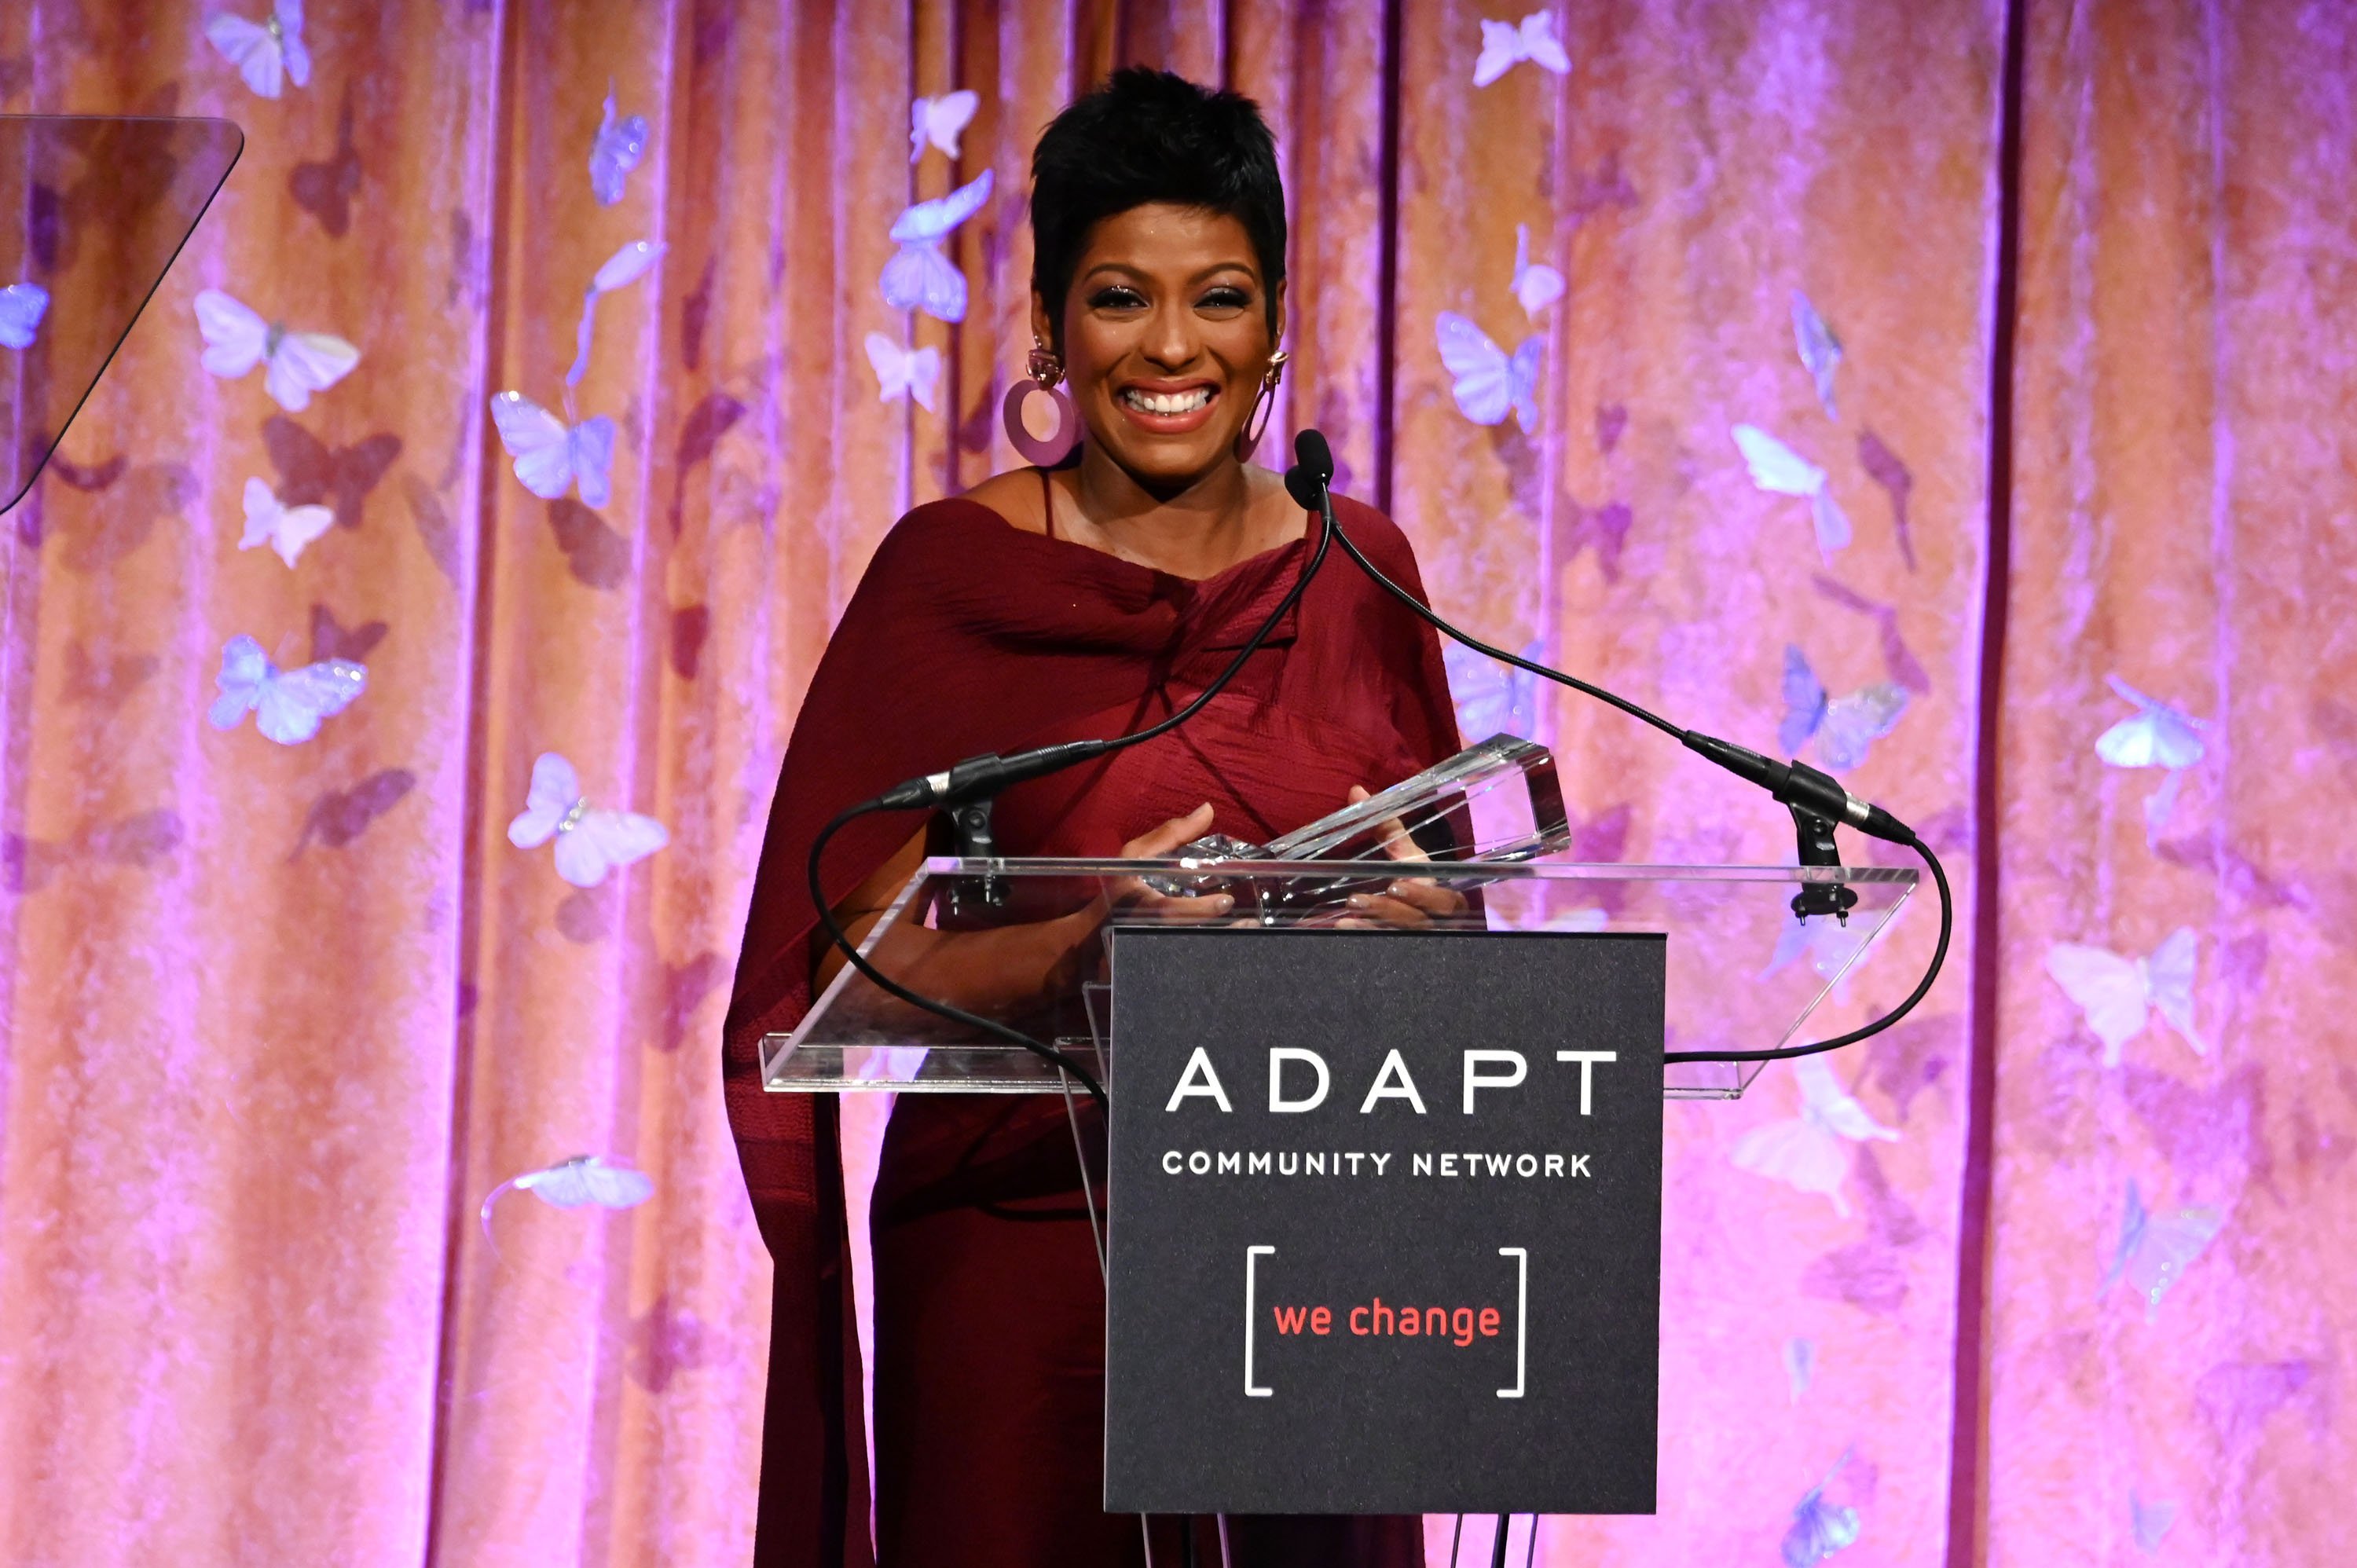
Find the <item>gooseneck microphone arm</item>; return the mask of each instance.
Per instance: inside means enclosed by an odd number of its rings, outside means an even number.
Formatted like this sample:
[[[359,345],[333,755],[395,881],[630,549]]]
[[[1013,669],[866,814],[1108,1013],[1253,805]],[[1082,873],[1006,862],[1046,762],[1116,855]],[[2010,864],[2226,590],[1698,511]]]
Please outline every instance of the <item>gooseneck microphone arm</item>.
[[[1322,530],[1309,558],[1290,587],[1219,674],[1189,702],[1160,722],[1125,736],[1062,743],[1005,755],[986,754],[968,758],[942,771],[918,776],[838,813],[816,835],[805,866],[809,888],[822,927],[850,966],[879,989],[907,1004],[1018,1047],[1068,1073],[1103,1108],[1106,1095],[1097,1079],[1069,1054],[1011,1026],[938,999],[926,997],[884,974],[859,950],[835,916],[824,894],[822,868],[824,848],[838,831],[856,818],[877,812],[932,809],[954,810],[989,800],[1014,785],[1068,768],[1157,738],[1189,721],[1236,676],[1299,600],[1318,572],[1337,534],[1329,499],[1321,510]],[[1296,475],[1288,471],[1286,486],[1292,492]]]
[[[1286,489],[1300,504],[1319,509],[1328,532],[1373,583],[1441,633],[1471,650],[1595,698],[1679,740],[1683,746],[1763,789],[1789,807],[1912,849],[1924,860],[1934,879],[1942,908],[1934,952],[1919,983],[1895,1008],[1861,1028],[1813,1044],[1753,1051],[1665,1053],[1665,1063],[1762,1061],[1814,1054],[1851,1045],[1890,1027],[1922,1000],[1943,966],[1953,931],[1953,893],[1936,854],[1903,822],[1883,808],[1853,796],[1835,777],[1795,760],[1781,763],[1729,742],[1677,725],[1609,691],[1478,639],[1443,618],[1420,598],[1384,575],[1335,523],[1329,488],[1334,468],[1330,449],[1320,433],[1306,429],[1296,437],[1297,466],[1286,474]]]

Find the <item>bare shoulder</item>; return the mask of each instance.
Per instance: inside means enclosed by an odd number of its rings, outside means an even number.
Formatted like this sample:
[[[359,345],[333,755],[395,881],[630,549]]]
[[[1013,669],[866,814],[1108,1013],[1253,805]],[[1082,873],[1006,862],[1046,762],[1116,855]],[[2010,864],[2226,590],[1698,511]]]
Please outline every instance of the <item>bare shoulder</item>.
[[[964,492],[963,498],[989,509],[1017,529],[1034,533],[1047,532],[1041,472],[1038,467],[1027,467],[994,474]]]

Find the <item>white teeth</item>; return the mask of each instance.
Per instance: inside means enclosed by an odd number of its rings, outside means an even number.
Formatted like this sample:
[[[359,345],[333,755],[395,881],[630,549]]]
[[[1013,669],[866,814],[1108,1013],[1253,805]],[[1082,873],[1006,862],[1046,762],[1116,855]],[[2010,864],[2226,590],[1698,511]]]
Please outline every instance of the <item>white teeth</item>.
[[[1211,401],[1211,392],[1210,388],[1198,388],[1183,393],[1172,394],[1146,393],[1131,388],[1121,394],[1130,405],[1142,411],[1163,415],[1185,414],[1202,408]]]

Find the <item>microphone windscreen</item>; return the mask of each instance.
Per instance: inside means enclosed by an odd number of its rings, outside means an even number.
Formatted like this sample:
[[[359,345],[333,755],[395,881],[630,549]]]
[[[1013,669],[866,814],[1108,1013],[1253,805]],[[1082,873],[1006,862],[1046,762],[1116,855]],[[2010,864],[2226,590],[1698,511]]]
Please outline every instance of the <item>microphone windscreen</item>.
[[[1329,484],[1335,472],[1335,463],[1328,442],[1320,432],[1313,428],[1301,430],[1296,436],[1295,447],[1297,463],[1311,471],[1319,486]]]
[[[1320,506],[1320,492],[1325,487],[1306,465],[1298,463],[1286,470],[1284,476],[1285,486],[1292,499],[1307,511],[1318,511]]]

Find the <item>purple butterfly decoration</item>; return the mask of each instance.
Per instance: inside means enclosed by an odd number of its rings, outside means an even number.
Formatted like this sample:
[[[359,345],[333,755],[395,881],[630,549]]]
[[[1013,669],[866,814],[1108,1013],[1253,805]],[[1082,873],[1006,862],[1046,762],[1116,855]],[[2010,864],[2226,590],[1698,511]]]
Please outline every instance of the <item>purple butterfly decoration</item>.
[[[380,432],[349,446],[330,447],[285,414],[273,414],[264,424],[262,433],[265,448],[282,478],[276,491],[282,505],[328,504],[334,510],[339,525],[350,529],[361,526],[366,498],[390,469],[404,447],[400,437],[389,432]]]
[[[673,1308],[669,1291],[659,1295],[645,1313],[632,1317],[626,1369],[629,1376],[651,1393],[662,1394],[675,1375],[719,1365],[728,1358],[726,1337],[689,1311]]]
[[[1907,1273],[1896,1253],[1921,1242],[1929,1232],[1918,1215],[1890,1187],[1871,1146],[1861,1143],[1853,1155],[1853,1165],[1867,1221],[1867,1237],[1820,1256],[1804,1271],[1801,1283],[1802,1294],[1815,1298],[1842,1300],[1877,1316],[1893,1316],[1903,1305],[1908,1290]]]
[[[64,565],[81,575],[107,569],[142,547],[162,518],[183,515],[203,493],[195,475],[184,463],[165,463],[134,465],[83,516],[66,524]],[[29,507],[20,514],[28,521],[36,514]]]
[[[701,654],[710,631],[711,615],[708,605],[699,604],[673,607],[671,616],[669,647],[670,660],[673,670],[682,680],[692,682],[697,677]]]
[[[353,140],[353,113],[349,85],[339,109],[336,150],[324,161],[296,163],[288,175],[288,188],[294,201],[315,217],[330,237],[342,238],[350,229],[351,199],[358,191],[362,173],[361,163]]]
[[[328,606],[314,602],[311,612],[311,662],[338,659],[364,663],[389,630],[384,620],[373,620],[349,628],[339,624]]]
[[[1964,1020],[1957,1014],[1907,1018],[1874,1038],[1868,1047],[1869,1079],[1891,1101],[1899,1122],[1905,1123],[1913,1097],[1937,1081],[1962,1052]]]
[[[171,809],[156,809],[87,827],[64,843],[47,842],[11,832],[0,838],[0,885],[11,893],[25,894],[39,891],[59,870],[79,857],[108,865],[144,870],[154,868],[178,848],[186,839],[183,821]]]
[[[386,768],[371,775],[347,790],[329,790],[317,799],[307,815],[299,838],[287,858],[294,859],[315,839],[329,849],[344,848],[406,796],[416,784],[415,775],[405,768]]]
[[[563,937],[577,945],[590,945],[603,940],[610,931],[611,904],[603,888],[575,888],[556,907],[553,921]]]
[[[1624,403],[1598,404],[1596,414],[1596,442],[1600,454],[1609,456],[1615,450],[1625,431],[1629,418],[1629,411]]]
[[[116,655],[102,660],[92,657],[79,640],[67,644],[63,693],[67,701],[112,712],[119,709],[133,693],[156,672],[160,660],[153,654]]]
[[[2264,1133],[2264,1069],[2258,1062],[2246,1062],[2212,1088],[2198,1089],[2166,1072],[2129,1061],[2118,1069],[2126,1102],[2165,1160],[2182,1182],[2203,1187],[2214,1181],[2232,1187],[2246,1174],[2266,1185],[2272,1179],[2271,1154]]]
[[[700,371],[716,280],[717,254],[708,258],[695,286],[683,297],[680,317],[680,354],[683,369],[690,372]]]
[[[748,412],[745,404],[724,392],[712,392],[700,400],[683,419],[675,446],[673,493],[671,507],[671,525],[674,541],[680,536],[683,524],[684,492],[689,473],[696,466],[710,460],[721,437]]]
[[[2245,1460],[2257,1444],[2265,1423],[2318,1380],[2317,1363],[2304,1358],[2273,1361],[2224,1361],[2205,1371],[2194,1385],[2194,1402],[2229,1455]],[[2319,1399],[2311,1413],[2311,1441],[2323,1441],[2327,1421]]]
[[[2216,877],[2220,891],[2234,900],[2265,908],[2310,908],[2303,890],[2268,874],[2228,844],[2216,843],[2206,835],[2154,842],[2152,847],[2158,859]]]
[[[1579,177],[1563,206],[1575,228],[1595,214],[1607,209],[1630,210],[1639,206],[1641,196],[1621,170],[1620,154],[1617,150],[1604,156],[1594,174]]]
[[[430,559],[454,588],[461,582],[462,556],[457,530],[435,489],[415,474],[404,475],[403,489],[417,534]]]
[[[717,953],[703,950],[681,966],[664,965],[663,1033],[657,1047],[667,1054],[675,1053],[687,1039],[694,1012],[707,995],[726,978],[726,968]]]
[[[1555,520],[1555,562],[1558,567],[1570,564],[1585,547],[1594,546],[1600,573],[1608,584],[1620,583],[1621,554],[1633,520],[1631,509],[1625,502],[1614,501],[1591,510],[1566,497],[1561,497]]]
[[[55,475],[67,487],[86,493],[103,492],[122,478],[128,467],[128,455],[120,452],[100,463],[85,467],[75,464],[61,454],[51,453],[46,472]]]
[[[571,498],[560,498],[547,502],[548,521],[556,545],[566,558],[568,568],[576,580],[595,589],[609,591],[619,587],[630,574],[631,561],[630,542],[608,525],[598,513]]]
[[[1833,578],[1819,573],[1813,575],[1813,585],[1819,594],[1844,607],[1869,617],[1877,622],[1886,670],[1893,682],[1916,694],[1928,694],[1932,688],[1928,673],[1904,640],[1895,607],[1871,601]]]
[[[1869,428],[1860,433],[1857,448],[1861,468],[1888,493],[1893,509],[1895,536],[1909,572],[1917,570],[1917,562],[1911,540],[1908,507],[1912,483],[1911,473],[1902,460]]]

